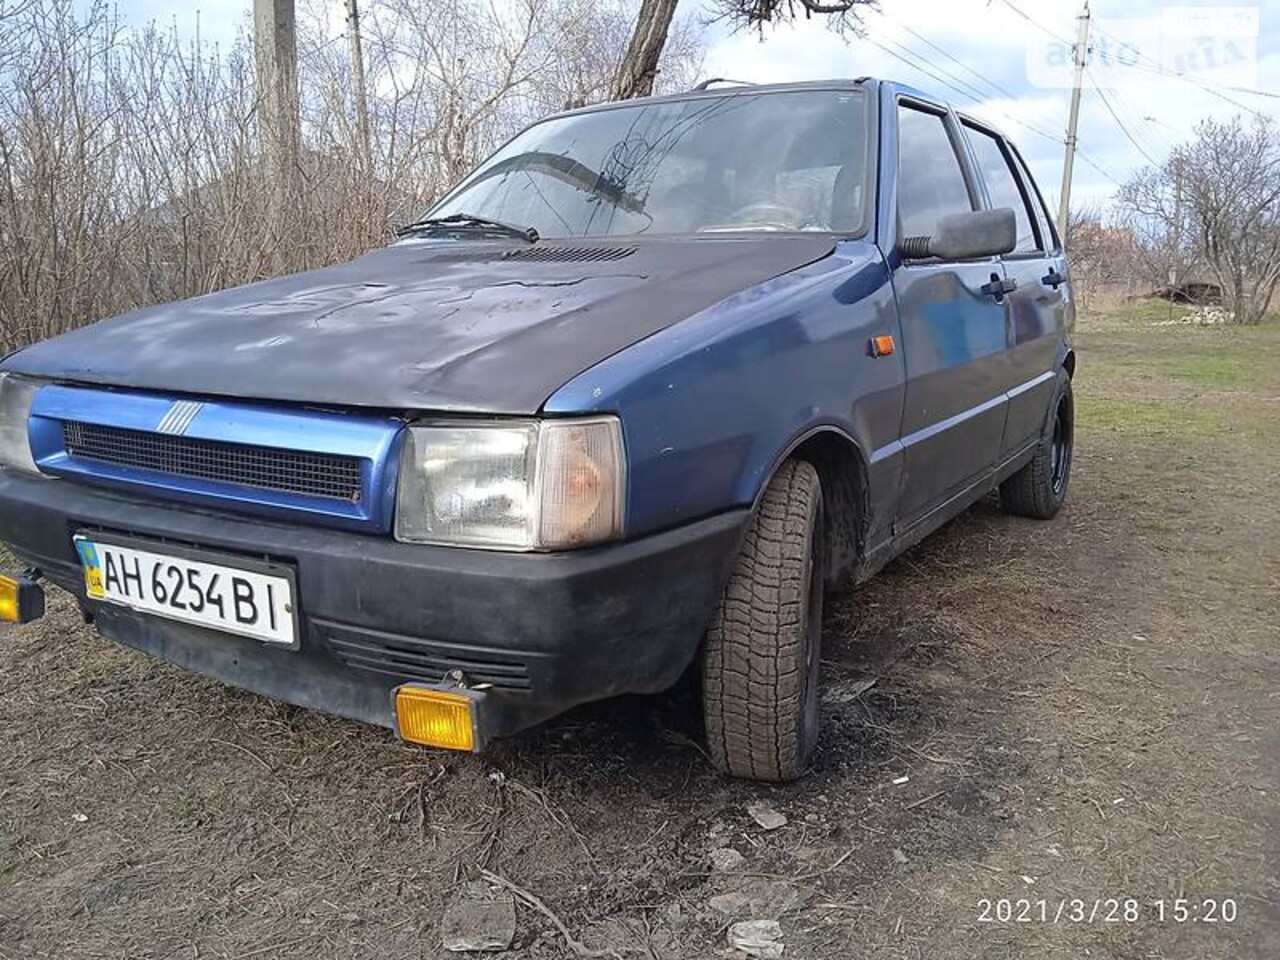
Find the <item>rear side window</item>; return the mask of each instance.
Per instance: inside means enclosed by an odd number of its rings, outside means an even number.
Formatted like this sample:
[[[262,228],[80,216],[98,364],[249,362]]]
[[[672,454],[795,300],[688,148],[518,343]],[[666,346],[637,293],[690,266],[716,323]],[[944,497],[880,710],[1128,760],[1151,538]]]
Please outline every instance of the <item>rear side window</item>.
[[[900,104],[898,111],[898,210],[902,237],[927,236],[934,234],[939,218],[946,214],[969,211],[973,208],[962,169],[941,115],[931,113]]]
[[[987,188],[993,207],[1011,207],[1015,212],[1017,227],[1017,240],[1013,254],[1036,253],[1039,247],[1028,197],[1021,186],[999,139],[988,132],[965,124],[977,165]]]
[[[1056,250],[1059,242],[1042,194],[1019,152],[1009,143],[1008,149],[1021,176],[1022,183],[1026,186],[1031,204],[1036,214],[1036,218],[1042,241],[1042,246],[1047,250]]]

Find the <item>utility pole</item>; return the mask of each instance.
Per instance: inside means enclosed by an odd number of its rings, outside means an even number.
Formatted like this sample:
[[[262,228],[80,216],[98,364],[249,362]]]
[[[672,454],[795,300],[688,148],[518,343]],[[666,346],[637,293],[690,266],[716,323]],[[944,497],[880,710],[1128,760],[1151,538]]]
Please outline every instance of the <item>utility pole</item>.
[[[254,25],[259,131],[264,161],[272,228],[278,237],[283,236],[294,193],[293,188],[300,150],[299,107],[294,0],[254,0]],[[275,269],[286,269],[287,262],[278,242],[273,257]]]
[[[1181,229],[1182,225],[1183,187],[1182,158],[1176,152],[1172,159],[1174,178],[1174,208],[1172,230],[1172,246],[1169,273],[1169,283],[1171,299],[1176,292],[1178,284],[1181,255]]]
[[[348,36],[350,44],[357,125],[358,150],[363,169],[363,175],[367,178],[372,175],[372,161],[366,83],[362,52],[362,43],[359,19],[358,0],[346,0]]]
[[[1059,230],[1064,237],[1067,231],[1074,160],[1076,149],[1078,120],[1084,71],[1088,52],[1087,46],[1090,16],[1089,2],[1085,0],[1082,12],[1078,18],[1079,24],[1074,56],[1074,77],[1065,147],[1064,162],[1058,221]]]

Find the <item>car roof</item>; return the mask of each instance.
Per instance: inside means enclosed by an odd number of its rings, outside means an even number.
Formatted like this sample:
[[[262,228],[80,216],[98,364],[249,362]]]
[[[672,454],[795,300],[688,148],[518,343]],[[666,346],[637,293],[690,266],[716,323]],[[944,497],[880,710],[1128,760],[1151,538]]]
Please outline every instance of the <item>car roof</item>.
[[[763,84],[735,81],[719,78],[707,81],[690,90],[627,100],[602,102],[560,112],[544,118],[578,115],[625,107],[637,103],[661,103],[706,98],[717,98],[812,90],[845,90],[866,89],[873,94],[880,86],[887,86],[895,93],[946,109],[954,109],[946,100],[921,89],[893,80],[863,76],[855,78],[843,78]],[[995,133],[1003,139],[1007,139],[1002,131],[993,124],[962,111],[954,111],[960,119]],[[709,86],[713,83],[733,84],[729,86]]]
[[[837,79],[766,84],[740,83],[736,81],[711,80],[704,83],[722,82],[735,84],[731,86],[708,87],[701,85],[690,90],[654,96],[592,104],[558,113],[553,116],[568,116],[620,108],[639,103],[661,103],[704,98],[720,98],[736,96],[753,96],[765,93],[792,92],[811,90],[849,90],[873,88],[880,82],[870,77],[861,77],[854,79]]]
[[[565,116],[619,108],[636,103],[661,103],[703,98],[717,98],[812,90],[845,90],[866,89],[874,93],[882,85],[892,88],[895,92],[943,107],[950,107],[946,100],[909,85],[891,80],[863,76],[855,78],[841,78],[761,84],[720,78],[708,80],[689,90],[626,100],[595,103],[559,112],[552,116]],[[709,86],[715,83],[731,84],[727,86]]]

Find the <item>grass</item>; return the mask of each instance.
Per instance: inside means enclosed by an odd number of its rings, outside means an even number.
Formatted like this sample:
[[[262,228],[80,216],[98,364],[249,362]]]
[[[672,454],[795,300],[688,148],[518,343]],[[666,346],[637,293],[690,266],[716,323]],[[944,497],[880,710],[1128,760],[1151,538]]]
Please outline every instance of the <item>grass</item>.
[[[1227,354],[1195,352],[1176,356],[1156,358],[1151,365],[1152,370],[1181,380],[1216,389],[1249,389],[1257,383],[1262,373],[1255,358],[1240,355],[1238,350]]]
[[[1174,440],[1208,438],[1222,432],[1226,425],[1220,411],[1212,409],[1198,409],[1167,400],[1134,399],[1094,394],[1082,390],[1076,397],[1077,420],[1090,429],[1124,434],[1141,438]]]
[[[1277,397],[1280,388],[1280,320],[1272,315],[1264,324],[1251,327],[1162,324],[1171,314],[1186,315],[1187,308],[1154,300],[1119,303],[1082,314],[1077,331],[1078,346],[1088,361],[1082,365],[1076,391],[1080,426],[1148,441],[1180,443],[1204,441],[1235,435],[1248,439],[1276,439]]]
[[[1116,320],[1127,323],[1151,325],[1172,320],[1180,320],[1191,314],[1191,309],[1187,306],[1156,299],[1143,299],[1126,302],[1106,311]]]

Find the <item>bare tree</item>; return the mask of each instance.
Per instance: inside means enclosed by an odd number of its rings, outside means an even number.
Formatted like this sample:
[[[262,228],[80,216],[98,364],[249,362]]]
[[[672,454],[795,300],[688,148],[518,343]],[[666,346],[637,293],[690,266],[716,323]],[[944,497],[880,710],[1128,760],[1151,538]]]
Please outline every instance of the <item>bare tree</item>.
[[[268,216],[271,176],[257,119],[261,106],[252,37],[244,30],[227,50],[178,36],[172,29],[124,24],[110,0],[0,0],[0,353],[122,310],[352,258],[389,238],[393,225],[418,214],[513,132],[568,102],[604,99],[625,49],[638,0],[470,0],[363,0],[361,12],[370,138],[365,152],[348,43],[334,34],[324,0],[300,0],[297,11],[300,138],[290,182],[290,201],[277,216]],[[701,38],[678,21],[668,40],[663,66],[671,77],[693,78],[701,59]]]
[[[580,13],[575,17],[567,11],[561,17],[567,49],[542,71],[536,81],[539,96],[547,107],[577,106],[613,99],[628,99],[615,95],[614,85],[618,82],[618,71],[634,38],[636,19],[648,16],[638,0],[568,0],[567,7]],[[669,25],[650,92],[686,90],[695,83],[700,72],[705,46],[700,23],[694,17],[675,17]]]
[[[717,12],[717,16],[726,20],[736,28],[747,27],[763,28],[765,25],[793,20],[799,16],[812,17],[816,15],[827,17],[831,26],[838,30],[852,30],[859,33],[862,29],[861,8],[874,4],[877,0],[712,0],[711,8]]]
[[[1160,167],[1143,170],[1121,189],[1119,198],[1147,256],[1181,271],[1192,258],[1199,258],[1214,276],[1222,292],[1224,303],[1236,323],[1257,324],[1267,311],[1280,278],[1280,140],[1273,122],[1260,117],[1247,127],[1238,116],[1227,123],[1206,119],[1197,128],[1194,140],[1176,149]]]
[[[1115,215],[1115,211],[1091,205],[1071,209],[1066,226],[1066,247],[1069,252],[1074,289],[1082,306],[1088,306],[1095,298],[1105,294],[1132,295],[1136,283],[1143,283],[1149,288],[1162,285],[1161,274],[1151,274],[1146,266],[1138,240],[1128,223]]]
[[[618,67],[611,92],[611,99],[619,100],[651,95],[658,72],[659,63],[677,6],[677,0],[642,0],[631,39],[625,54]]]
[[[611,98],[617,100],[646,96],[652,93],[678,6],[678,0],[642,0],[626,53],[618,65],[611,90]],[[788,21],[800,16],[822,15],[829,18],[831,25],[838,30],[850,30],[860,33],[862,29],[861,8],[874,4],[877,0],[711,0],[712,19],[725,20],[735,29],[756,27],[762,29],[768,24]]]
[[[1162,167],[1141,169],[1119,190],[1117,220],[1133,237],[1131,270],[1136,278],[1152,289],[1171,289],[1198,269],[1200,263],[1191,207],[1186,201],[1186,193],[1181,170],[1175,157],[1171,157]]]

